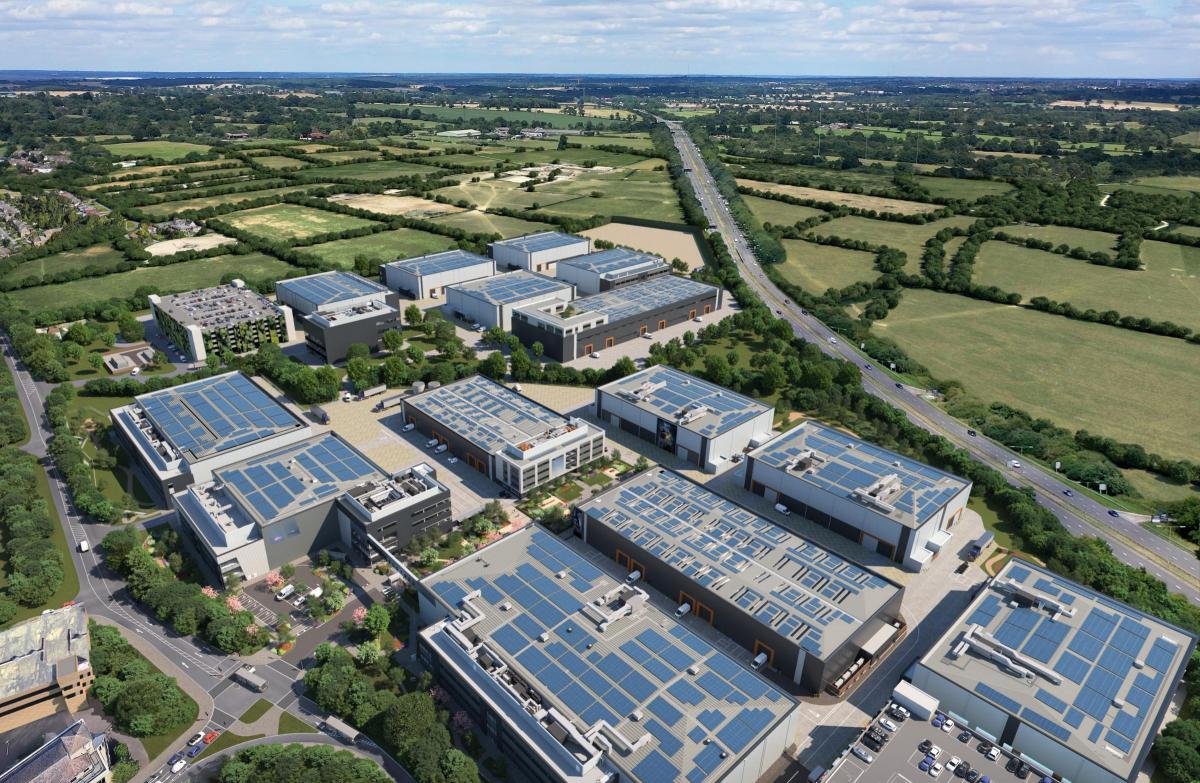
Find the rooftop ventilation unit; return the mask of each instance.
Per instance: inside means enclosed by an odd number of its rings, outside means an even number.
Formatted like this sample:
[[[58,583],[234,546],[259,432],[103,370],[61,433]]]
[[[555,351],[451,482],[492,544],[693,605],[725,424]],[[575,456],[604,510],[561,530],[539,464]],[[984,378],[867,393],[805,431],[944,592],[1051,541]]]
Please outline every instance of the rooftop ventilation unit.
[[[619,391],[619,395],[637,402],[643,402],[648,398],[656,391],[666,386],[665,381],[650,382],[652,381],[646,381],[633,390],[623,390]]]
[[[677,425],[687,425],[713,412],[708,406],[701,404],[696,404],[681,412],[677,420]]]

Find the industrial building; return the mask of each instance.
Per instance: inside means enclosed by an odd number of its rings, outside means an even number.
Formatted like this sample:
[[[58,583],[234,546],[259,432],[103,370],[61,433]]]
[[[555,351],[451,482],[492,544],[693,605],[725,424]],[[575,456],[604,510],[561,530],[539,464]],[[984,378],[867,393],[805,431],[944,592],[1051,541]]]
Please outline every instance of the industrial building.
[[[449,286],[491,277],[496,274],[496,264],[492,259],[462,250],[457,249],[395,261],[380,266],[382,279],[388,288],[418,300],[432,298],[444,297]]]
[[[502,240],[488,244],[489,254],[494,260],[499,270],[509,270],[520,269],[535,273],[554,274],[556,262],[564,259],[585,254],[591,250],[589,238],[558,232],[546,231]]]
[[[160,330],[181,352],[195,362],[204,362],[209,354],[218,355],[225,351],[240,354],[253,351],[265,344],[291,342],[295,331],[291,307],[279,305],[246,286],[243,281],[235,279],[228,284],[167,296],[152,294],[148,297],[154,319]]]
[[[715,472],[749,448],[765,443],[771,436],[775,408],[667,365],[655,365],[600,387],[596,390],[595,415],[599,421],[641,438],[707,472]]]
[[[681,611],[693,614],[748,650],[747,661],[774,670],[812,694],[845,695],[886,657],[904,635],[905,625],[900,615],[903,587],[793,533],[674,472],[653,467],[577,505],[574,518],[575,532],[594,548],[678,604]]]
[[[914,571],[920,571],[950,542],[952,527],[959,519],[970,496],[971,482],[890,451],[809,419],[751,452],[745,473],[745,488]]]
[[[1014,558],[977,594],[962,616],[912,668],[912,685],[936,699],[943,714],[1024,759],[1043,774],[1072,783],[1131,783],[1137,778],[1197,640],[1182,629],[1106,597],[1033,564]]]
[[[105,734],[93,734],[80,719],[1,774],[0,783],[111,783],[113,778],[107,746],[108,739]]]
[[[477,375],[404,398],[401,404],[403,420],[428,436],[433,444],[446,444],[449,450],[473,468],[520,496],[602,457],[605,449],[604,432],[577,418],[567,418],[492,380]]]
[[[579,295],[594,295],[620,286],[644,281],[670,272],[670,265],[660,256],[624,248],[613,248],[559,261],[554,276],[575,286]]]
[[[527,345],[541,341],[547,356],[561,362],[572,360],[663,329],[701,317],[720,308],[722,293],[720,288],[675,275],[665,275],[571,301],[547,298],[539,302],[528,302],[514,307],[511,319],[511,331]]]
[[[512,314],[516,308],[548,303],[565,304],[573,300],[575,292],[571,285],[549,277],[521,270],[451,286],[447,290],[447,304],[450,310],[466,321],[476,323],[488,328],[499,327],[507,331],[512,330]]]
[[[110,414],[118,436],[147,480],[147,486],[158,490],[159,502],[167,508],[171,495],[197,481],[209,481],[215,469],[308,437],[312,430],[300,413],[282,402],[284,395],[235,371],[136,396],[132,403],[112,410]]]
[[[745,668],[651,604],[642,588],[610,578],[568,545],[544,530],[529,526],[424,579],[420,588],[422,660],[507,759],[510,779],[535,783],[664,783],[669,781],[751,783],[762,777],[790,744],[797,716],[797,703],[767,680]]]
[[[428,532],[445,533],[453,526],[450,490],[436,479],[436,469],[425,463],[420,463],[394,474],[385,480],[374,480],[351,488],[339,500],[339,511],[347,518],[350,546],[358,562],[374,565],[388,553],[396,557],[415,537]]]
[[[64,710],[74,713],[85,705],[88,690],[95,682],[95,673],[90,661],[90,640],[87,615],[81,603],[49,611],[0,631],[0,734]]]
[[[398,295],[382,285],[347,271],[331,271],[276,282],[276,299],[301,315],[300,323],[309,348],[330,363],[344,361],[350,344],[366,344],[373,352],[378,350],[383,332],[401,327]]]

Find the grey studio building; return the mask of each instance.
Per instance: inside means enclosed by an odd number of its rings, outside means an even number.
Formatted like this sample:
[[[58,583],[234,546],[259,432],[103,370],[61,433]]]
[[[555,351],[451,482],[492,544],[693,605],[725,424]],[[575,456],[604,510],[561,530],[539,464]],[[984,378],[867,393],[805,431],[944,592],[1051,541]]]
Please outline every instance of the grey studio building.
[[[597,294],[620,286],[644,281],[670,272],[670,266],[662,257],[625,248],[613,248],[571,258],[558,262],[555,276],[574,285],[581,296]]]
[[[302,316],[300,322],[308,347],[330,363],[343,361],[350,345],[357,343],[365,344],[373,351],[378,350],[382,334],[387,330],[400,328],[399,297],[383,285],[346,271],[331,271],[276,282],[276,299]]]
[[[422,631],[418,655],[495,745],[509,765],[510,779],[527,783],[755,783],[781,758],[795,731],[798,704],[773,684],[744,667],[650,603],[646,591],[607,576],[573,548],[541,528],[527,527],[424,579],[419,588]]]
[[[720,288],[674,275],[665,275],[574,300],[551,300],[517,307],[512,314],[511,330],[526,345],[541,341],[547,356],[561,362],[569,361],[710,313],[720,308],[722,293]]]
[[[598,420],[641,438],[708,472],[715,472],[749,447],[758,446],[771,438],[775,408],[667,365],[656,365],[597,388],[594,412]]]
[[[488,249],[499,270],[511,270],[520,269],[537,273],[554,274],[556,263],[564,259],[585,254],[590,251],[590,240],[584,237],[558,232],[547,231],[512,238],[490,243]]]
[[[394,261],[381,265],[380,270],[383,281],[388,288],[418,300],[445,296],[449,286],[490,277],[496,274],[496,263],[491,259],[459,249]]]
[[[970,495],[971,482],[808,419],[750,453],[744,480],[745,488],[846,537],[914,571],[921,571],[951,540],[951,529],[962,515]]]
[[[511,331],[513,311],[517,308],[542,304],[565,304],[574,299],[575,292],[572,286],[559,280],[525,271],[521,270],[451,286],[447,289],[447,305],[451,311],[466,321],[477,323],[489,328],[498,327],[506,331]]]
[[[573,519],[576,532],[593,547],[691,613],[746,649],[748,662],[775,670],[813,695],[825,691],[840,697],[849,692],[893,650],[905,632],[900,612],[903,587],[769,521],[675,472],[653,467],[578,505]]]

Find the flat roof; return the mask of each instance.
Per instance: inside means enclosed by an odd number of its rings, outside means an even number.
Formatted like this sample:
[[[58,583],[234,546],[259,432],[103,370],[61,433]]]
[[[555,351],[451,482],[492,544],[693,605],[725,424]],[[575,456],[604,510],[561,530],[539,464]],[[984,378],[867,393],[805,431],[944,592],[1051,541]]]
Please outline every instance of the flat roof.
[[[424,413],[439,424],[490,453],[496,453],[510,446],[515,447],[543,437],[552,432],[571,426],[573,421],[527,397],[481,375],[475,375],[404,399],[404,405]]]
[[[276,290],[284,289],[309,302],[317,309],[344,301],[374,294],[389,294],[389,290],[385,286],[347,271],[335,270],[276,282]]]
[[[811,420],[806,420],[750,453],[755,461],[784,471],[807,484],[836,496],[857,499],[875,512],[909,527],[917,527],[970,485],[969,481]],[[855,492],[874,487],[874,492]]]
[[[490,259],[461,249],[456,249],[400,260],[392,261],[384,266],[401,269],[415,275],[420,276],[450,271],[482,264],[491,265],[495,263]]]
[[[526,741],[550,754],[563,754],[562,744],[502,688],[519,680],[516,690],[563,715],[591,754],[603,752],[603,762],[622,771],[622,779],[650,783],[684,780],[694,783],[719,780],[774,727],[797,707],[791,698],[646,602],[642,590],[620,585],[568,545],[542,529],[529,526],[424,579],[422,584],[457,615],[466,595],[479,591],[469,602],[482,616],[465,630],[468,640],[487,646],[465,651],[444,628],[426,633],[437,648],[454,657],[474,686],[506,707],[507,717],[522,726]],[[604,752],[587,741],[604,720],[627,741]],[[509,667],[498,673],[495,658]],[[642,720],[630,717],[637,710]]]
[[[898,585],[799,536],[672,471],[653,467],[578,505],[578,509],[654,555],[684,575],[741,608],[746,615],[822,659],[840,647],[902,589]]]
[[[233,324],[276,318],[282,314],[275,303],[250,288],[231,284],[211,287],[178,294],[162,296],[155,307],[183,326],[195,325],[204,330],[227,327]]]
[[[449,289],[481,299],[492,305],[504,305],[538,298],[564,290],[572,290],[573,286],[559,280],[523,270],[517,270],[511,272],[477,280],[451,285]]]
[[[603,279],[615,282],[630,277],[657,270],[667,271],[671,267],[661,256],[625,248],[612,248],[563,260],[558,262],[559,268],[566,266],[595,274]]]
[[[1013,558],[975,599],[958,620],[921,660],[920,665],[1020,720],[1060,744],[1125,778],[1140,766],[1196,640],[1185,631],[1025,561]],[[1002,666],[991,655],[1010,659],[1012,666]]]
[[[587,238],[560,232],[545,231],[501,240],[491,243],[493,247],[498,246],[518,249],[528,253],[532,253],[560,247],[589,242]]]
[[[198,460],[286,432],[307,426],[304,422],[250,379],[238,372],[232,372],[140,395],[134,401],[160,436],[178,453],[190,461]]]
[[[721,290],[714,286],[673,275],[666,275],[632,284],[575,300],[572,304],[577,313],[598,313],[607,315],[610,324],[626,319],[635,318],[645,313],[699,296],[711,295]]]
[[[87,664],[90,657],[90,641],[86,615],[82,604],[53,610],[26,620],[0,632],[0,700],[6,700],[29,691],[51,685],[57,680],[57,663],[69,658],[72,665]]]
[[[712,438],[773,410],[773,407],[667,365],[655,365],[600,387],[600,391],[617,397],[657,417],[675,422],[677,426],[705,437]]]

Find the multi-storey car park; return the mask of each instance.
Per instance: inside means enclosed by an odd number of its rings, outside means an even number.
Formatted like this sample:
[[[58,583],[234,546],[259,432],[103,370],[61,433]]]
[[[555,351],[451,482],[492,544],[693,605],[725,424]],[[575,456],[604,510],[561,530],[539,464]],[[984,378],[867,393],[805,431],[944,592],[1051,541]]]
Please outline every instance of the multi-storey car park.
[[[666,365],[656,365],[599,387],[596,392],[595,413],[597,420],[634,435],[708,472],[715,472],[749,447],[758,446],[771,438],[775,408]]]
[[[387,287],[418,300],[437,297],[446,295],[448,286],[474,281],[496,275],[496,265],[494,260],[459,249],[394,261],[381,265],[380,270],[382,278]]]
[[[473,468],[520,496],[602,457],[605,449],[605,437],[602,431],[577,418],[568,418],[492,380],[476,375],[405,398],[401,403],[402,420],[431,438],[431,444],[442,444]]]
[[[276,299],[301,315],[300,325],[305,334],[306,344],[329,363],[344,361],[350,344],[365,344],[373,351],[378,349],[382,335],[387,330],[400,328],[399,297],[383,285],[346,271],[331,271],[276,282]]]
[[[0,734],[64,710],[74,713],[85,705],[88,691],[96,677],[90,662],[90,639],[86,612],[81,603],[43,613],[0,632]]]
[[[511,331],[526,344],[542,342],[546,355],[558,361],[569,361],[708,314],[720,308],[722,295],[720,288],[675,275],[665,275],[573,300],[551,300],[514,306],[511,318]]]
[[[292,309],[285,305],[279,305],[246,286],[243,281],[235,279],[228,284],[166,296],[151,294],[149,300],[155,322],[163,334],[185,355],[195,362],[203,362],[210,354],[215,355],[227,351],[237,354],[253,351],[265,344],[291,342],[295,332]]]
[[[488,247],[489,253],[496,263],[498,269],[521,269],[531,272],[553,275],[557,261],[585,254],[590,251],[590,240],[584,237],[557,232],[548,231],[511,238],[490,243]]]
[[[0,783],[111,783],[110,761],[107,744],[107,735],[90,731],[80,719],[46,742],[40,747],[0,774]]]
[[[971,482],[810,420],[803,422],[750,453],[744,480],[745,488],[914,571],[922,570],[950,541],[950,530],[964,511],[971,491]]]
[[[654,467],[576,506],[574,528],[590,545],[674,601],[682,611],[694,614],[748,650],[756,666],[771,668],[809,693],[846,694],[894,648],[906,629],[900,613],[904,588],[795,534],[672,471]]]
[[[952,719],[1030,762],[1035,768],[1069,783],[1131,783],[1137,778],[1197,640],[1188,632],[1024,561],[1014,558],[980,591],[961,617],[912,668],[912,684],[938,700],[940,709]]]
[[[540,304],[570,302],[576,295],[572,286],[559,280],[521,270],[451,286],[447,290],[447,305],[450,310],[465,320],[490,328],[498,327],[507,331],[512,329],[513,312],[516,308]]]
[[[692,783],[757,781],[782,756],[794,730],[796,702],[757,674],[746,669],[652,605],[642,588],[611,579],[564,542],[541,529],[525,528],[424,579],[419,592],[422,624],[420,656],[479,726],[483,726],[508,761],[513,779],[543,783],[659,783],[685,780]]]
[[[581,296],[597,294],[621,286],[644,281],[670,272],[670,265],[660,256],[624,248],[612,248],[558,262],[555,276],[574,285]]]
[[[162,507],[169,506],[171,495],[197,481],[209,481],[215,469],[308,437],[313,430],[300,414],[281,402],[282,395],[237,372],[231,372],[136,396],[132,403],[112,410],[111,417],[120,438],[142,472],[150,479],[149,486],[157,488]]]

